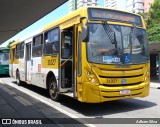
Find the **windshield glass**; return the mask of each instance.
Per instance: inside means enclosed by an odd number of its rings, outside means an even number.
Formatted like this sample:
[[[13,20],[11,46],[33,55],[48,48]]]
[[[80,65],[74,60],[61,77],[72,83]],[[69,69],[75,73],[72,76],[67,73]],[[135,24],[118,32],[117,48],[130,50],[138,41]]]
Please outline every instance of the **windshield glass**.
[[[9,54],[0,54],[0,65],[4,65],[9,64]]]
[[[89,25],[88,23],[89,29],[89,42],[87,42],[87,53],[88,61],[91,62],[95,63],[112,64],[135,64],[147,62],[149,59],[148,48],[148,44],[146,32],[144,29],[140,29],[135,27],[122,26],[118,25],[109,25],[112,31],[107,33],[105,30],[103,25],[101,24],[96,24],[90,23]],[[111,42],[109,35],[112,32],[114,32],[115,36],[115,43]]]

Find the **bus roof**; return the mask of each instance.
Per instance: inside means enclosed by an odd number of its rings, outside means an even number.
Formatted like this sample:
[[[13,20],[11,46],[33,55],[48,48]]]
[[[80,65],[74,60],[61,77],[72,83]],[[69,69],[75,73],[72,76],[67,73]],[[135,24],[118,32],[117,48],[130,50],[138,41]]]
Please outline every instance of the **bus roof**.
[[[0,47],[0,50],[10,49],[8,47]]]
[[[86,9],[91,8],[104,9],[112,10],[115,11],[113,10],[123,12],[136,15],[138,16],[142,16],[141,15],[127,11],[122,10],[118,9],[111,8],[107,7],[97,6],[89,6],[85,7]]]
[[[45,26],[43,30],[45,31],[49,29],[60,25],[61,24],[62,24],[71,19],[77,16],[83,16],[83,12],[87,9],[86,8],[82,8],[82,7],[72,12],[61,18],[57,20],[52,22]]]
[[[10,45],[11,47],[19,43],[21,41],[17,40],[15,41]]]
[[[49,29],[53,28],[57,26],[59,26],[64,23],[73,18],[79,15],[80,16],[82,17],[85,16],[84,13],[85,11],[86,13],[89,8],[91,8],[95,9],[93,8],[98,9],[106,9],[114,11],[114,10],[117,11],[130,14],[135,15],[141,17],[143,16],[137,14],[121,10],[109,8],[97,6],[96,7],[94,6],[89,6],[87,7],[81,7],[65,16],[57,20],[52,22],[45,26],[44,26],[43,30],[45,31]]]

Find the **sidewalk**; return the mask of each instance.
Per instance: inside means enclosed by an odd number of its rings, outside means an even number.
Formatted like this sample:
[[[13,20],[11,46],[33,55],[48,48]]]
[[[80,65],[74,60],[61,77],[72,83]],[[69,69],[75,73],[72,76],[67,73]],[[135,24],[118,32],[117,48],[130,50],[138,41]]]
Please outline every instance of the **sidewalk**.
[[[151,81],[150,83],[150,87],[153,88],[160,89],[160,81]]]
[[[84,125],[57,110],[45,104],[18,90],[8,85],[7,85],[0,83],[0,127],[6,126],[13,127],[22,126],[22,124],[26,124],[25,127],[36,126],[45,127],[43,126],[50,127],[65,127],[63,126],[74,127],[76,123],[77,126],[80,127],[84,126]],[[72,122],[73,124],[73,125],[71,124]]]

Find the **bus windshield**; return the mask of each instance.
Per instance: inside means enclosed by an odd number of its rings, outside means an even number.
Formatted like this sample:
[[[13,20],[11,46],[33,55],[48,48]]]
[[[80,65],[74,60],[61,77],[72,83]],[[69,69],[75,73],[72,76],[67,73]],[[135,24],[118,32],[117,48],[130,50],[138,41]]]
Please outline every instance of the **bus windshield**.
[[[6,54],[0,54],[0,65],[4,65],[9,64],[9,54],[8,53]]]
[[[116,46],[115,43],[112,43],[109,37],[109,33],[106,32],[103,25],[99,23],[90,23],[88,24],[89,28],[89,42],[87,42],[87,55],[88,61],[93,63],[112,64],[135,64],[144,63],[148,61],[149,60],[148,43],[146,32],[144,29],[129,26],[115,25],[109,25],[109,26],[114,33],[115,34],[114,38],[115,36]]]

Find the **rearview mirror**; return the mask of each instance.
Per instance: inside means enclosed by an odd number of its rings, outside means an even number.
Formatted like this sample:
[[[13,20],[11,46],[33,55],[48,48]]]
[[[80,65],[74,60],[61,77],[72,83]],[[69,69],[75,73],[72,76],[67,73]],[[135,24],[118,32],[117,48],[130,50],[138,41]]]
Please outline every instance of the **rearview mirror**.
[[[88,26],[83,26],[82,29],[82,41],[84,42],[88,42],[89,40],[89,31]]]

